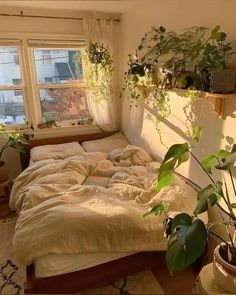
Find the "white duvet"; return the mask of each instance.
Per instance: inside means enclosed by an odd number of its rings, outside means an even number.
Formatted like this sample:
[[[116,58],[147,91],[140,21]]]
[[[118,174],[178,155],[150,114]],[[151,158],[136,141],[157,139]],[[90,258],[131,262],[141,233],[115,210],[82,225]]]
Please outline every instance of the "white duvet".
[[[177,177],[171,188],[165,189],[158,195],[155,190],[155,182],[157,175],[158,162],[149,162],[146,156],[144,166],[135,166],[134,155],[139,155],[139,148],[128,146],[130,157],[124,158],[131,167],[121,167],[116,159],[116,166],[109,160],[94,161],[94,155],[85,155],[62,160],[46,160],[35,163],[21,173],[14,183],[10,199],[10,206],[19,212],[13,244],[18,261],[27,266],[39,257],[50,254],[65,254],[148,251],[165,250],[167,241],[163,238],[163,228],[162,223],[164,216],[151,216],[145,219],[141,216],[155,204],[161,201],[168,203],[170,212],[183,211],[192,212],[196,203],[196,192]],[[83,187],[82,182],[90,175],[111,177],[107,188],[92,185]],[[122,151],[118,155],[122,160]]]

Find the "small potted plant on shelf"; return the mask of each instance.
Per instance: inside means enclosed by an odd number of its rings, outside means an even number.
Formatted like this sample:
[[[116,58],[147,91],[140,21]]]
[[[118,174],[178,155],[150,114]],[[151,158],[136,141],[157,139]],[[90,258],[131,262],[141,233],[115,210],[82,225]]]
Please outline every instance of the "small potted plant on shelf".
[[[149,212],[145,213],[145,216],[152,214],[158,215],[164,213],[169,217],[164,221],[165,233],[169,240],[166,255],[166,262],[170,272],[184,269],[196,261],[203,253],[209,236],[216,240],[218,244],[215,250],[213,268],[216,281],[223,289],[231,293],[236,294],[235,278],[236,274],[236,213],[234,210],[236,204],[232,202],[229,190],[230,184],[233,189],[233,198],[236,198],[236,188],[232,173],[232,168],[235,164],[236,158],[236,144],[233,145],[231,151],[224,150],[220,150],[215,154],[208,157],[201,162],[196,157],[192,152],[188,143],[182,144],[176,144],[170,147],[165,156],[158,171],[157,192],[159,192],[165,187],[169,186],[173,183],[175,170],[183,163],[189,160],[190,156],[201,166],[203,172],[209,180],[210,184],[203,188],[195,184],[198,188],[197,203],[195,210],[191,215],[183,212],[171,217],[168,214],[168,204],[159,203],[152,208]],[[206,224],[197,216],[206,211],[213,206],[218,206],[221,211],[225,213],[225,218],[221,213],[222,221]],[[212,175],[212,169],[217,169],[229,175],[229,182],[227,182],[223,176],[223,182],[215,180]],[[220,225],[225,228],[228,239],[224,239],[214,231],[214,226]],[[225,203],[226,209],[223,208],[220,199]]]
[[[113,63],[113,59],[109,51],[109,47],[97,42],[91,42],[83,55],[83,59],[86,65],[86,76],[87,84],[88,88],[92,91],[94,98],[96,102],[100,103],[107,100],[111,98],[113,90],[112,81],[112,77],[114,69]]]
[[[19,132],[15,131],[10,131],[6,130],[6,126],[4,124],[0,124],[0,138],[5,141],[4,142],[4,143],[0,149],[0,183],[2,183],[8,179],[8,175],[7,171],[6,164],[2,159],[2,158],[4,151],[10,147],[15,149],[19,151],[20,153],[24,153],[27,151],[29,142],[30,139],[33,138],[33,126],[28,122],[26,122],[24,128],[20,129]]]
[[[196,70],[201,77],[204,85],[203,90],[220,93],[229,93],[234,91],[235,83],[235,70],[227,68],[227,63],[229,59],[235,52],[232,48],[232,42],[227,42],[227,33],[220,31],[220,26],[218,25],[211,30],[209,36],[203,35],[202,38],[202,43],[203,45],[199,53],[199,57],[196,66]]]

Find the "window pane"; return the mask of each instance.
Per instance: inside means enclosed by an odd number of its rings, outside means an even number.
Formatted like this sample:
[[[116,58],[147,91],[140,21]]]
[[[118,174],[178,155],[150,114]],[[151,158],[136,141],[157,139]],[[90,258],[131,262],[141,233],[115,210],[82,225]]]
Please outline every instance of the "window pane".
[[[0,91],[0,123],[3,123],[8,125],[13,124],[23,124],[24,122],[25,115],[23,101],[23,95],[21,90],[3,90],[5,91]]]
[[[57,121],[72,120],[76,119],[81,121],[82,120],[87,122],[87,120],[91,119],[87,104],[85,88],[59,88],[57,89],[40,89],[40,94],[41,106],[43,117],[43,121],[55,120]]]
[[[21,84],[21,76],[20,72],[19,59],[18,48],[13,46],[0,46],[0,85],[6,85]],[[17,80],[17,83],[13,82]]]
[[[34,49],[34,58],[36,69],[37,83],[43,84],[48,83],[64,83],[69,82],[75,80],[83,80],[83,71],[81,54],[81,50],[75,49],[77,50],[71,49],[50,49],[46,50],[37,48],[38,49]]]

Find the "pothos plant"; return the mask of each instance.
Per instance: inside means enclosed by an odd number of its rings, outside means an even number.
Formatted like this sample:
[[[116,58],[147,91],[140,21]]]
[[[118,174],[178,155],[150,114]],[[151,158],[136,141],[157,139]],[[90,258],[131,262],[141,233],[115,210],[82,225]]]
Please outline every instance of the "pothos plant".
[[[131,106],[137,106],[142,99],[151,104],[156,113],[156,126],[161,141],[163,144],[159,123],[169,116],[171,112],[170,107],[167,89],[173,87],[173,73],[176,73],[184,69],[186,65],[194,60],[198,54],[199,37],[195,37],[205,31],[205,28],[201,27],[192,27],[180,34],[173,31],[168,31],[162,26],[158,28],[153,27],[150,31],[143,36],[133,58],[129,54],[128,70],[125,74],[125,82],[131,97]]]
[[[94,99],[96,102],[100,103],[111,98],[112,92],[112,76],[114,69],[113,63],[113,59],[109,51],[109,48],[103,44],[96,42],[91,42],[85,51],[83,55],[83,59],[86,65],[86,77],[88,88],[92,91]]]
[[[210,182],[206,187],[202,188],[196,184],[198,188],[197,203],[195,210],[191,215],[184,212],[178,214],[174,217],[168,216],[168,204],[159,203],[152,208],[149,212],[145,213],[145,216],[152,214],[159,215],[164,213],[167,217],[164,222],[164,229],[165,233],[168,238],[168,243],[166,257],[166,262],[170,271],[175,271],[184,269],[196,261],[203,253],[209,236],[216,240],[219,244],[224,243],[224,248],[221,246],[229,263],[236,266],[236,214],[233,210],[236,204],[231,201],[229,190],[230,182],[232,186],[234,198],[236,195],[236,189],[232,173],[232,169],[235,164],[236,158],[236,144],[233,145],[231,151],[224,150],[220,150],[215,154],[209,156],[200,162],[192,152],[188,143],[172,145],[167,152],[158,172],[158,180],[156,185],[156,189],[158,193],[164,188],[169,186],[173,183],[176,169],[183,163],[189,160],[190,156],[199,164],[203,172]],[[222,221],[206,224],[197,216],[206,211],[213,206],[217,206],[228,216],[226,221],[221,213]],[[215,180],[212,174],[213,169],[217,169],[229,175],[229,181],[228,183],[223,175],[223,181]],[[216,225],[220,225],[224,226],[229,239],[227,241],[213,230]],[[226,204],[227,211],[221,206],[220,199]]]

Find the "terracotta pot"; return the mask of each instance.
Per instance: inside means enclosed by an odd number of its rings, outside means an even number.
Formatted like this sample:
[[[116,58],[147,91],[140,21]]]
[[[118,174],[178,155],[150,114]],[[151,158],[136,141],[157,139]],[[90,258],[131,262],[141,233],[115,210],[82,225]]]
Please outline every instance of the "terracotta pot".
[[[8,178],[7,168],[5,163],[4,161],[0,161],[0,183],[1,183],[5,182]]]
[[[232,294],[236,294],[236,266],[234,266],[226,262],[224,258],[222,257],[222,253],[223,251],[219,244],[215,249],[214,252],[213,271],[216,284],[226,291],[230,292]],[[221,245],[224,246],[224,244]]]

